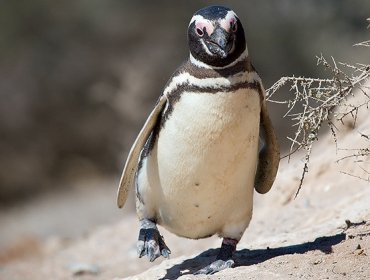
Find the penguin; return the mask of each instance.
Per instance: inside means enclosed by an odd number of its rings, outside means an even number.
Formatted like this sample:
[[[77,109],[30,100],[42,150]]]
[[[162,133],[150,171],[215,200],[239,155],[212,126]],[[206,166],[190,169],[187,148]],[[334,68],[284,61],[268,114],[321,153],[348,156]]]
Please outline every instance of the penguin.
[[[223,238],[222,245],[214,262],[198,271],[199,274],[211,274],[234,266],[233,254],[239,241],[250,222],[252,215],[254,190],[263,194],[270,190],[275,179],[279,164],[279,147],[266,106],[265,93],[261,79],[252,65],[248,51],[243,27],[239,18],[231,9],[221,6],[210,6],[197,11],[192,17],[188,26],[188,42],[190,53],[189,58],[177,69],[168,82],[130,150],[122,175],[118,191],[117,204],[121,208],[125,203],[129,189],[136,187],[136,208],[140,224],[140,229],[137,247],[138,257],[147,256],[151,262],[161,256],[168,258],[171,252],[157,228],[157,223],[180,237],[195,239],[205,238],[216,234]]]

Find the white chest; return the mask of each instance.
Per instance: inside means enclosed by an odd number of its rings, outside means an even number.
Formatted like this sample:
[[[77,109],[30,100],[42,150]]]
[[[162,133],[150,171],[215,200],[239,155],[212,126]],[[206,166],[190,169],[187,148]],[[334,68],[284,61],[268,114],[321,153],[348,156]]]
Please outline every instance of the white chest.
[[[222,231],[222,228],[230,218],[249,221],[251,214],[254,176],[256,169],[257,154],[259,135],[259,124],[260,102],[258,93],[253,90],[244,89],[234,92],[209,94],[188,92],[183,94],[180,99],[175,105],[172,113],[161,131],[148,163],[151,170],[156,170],[149,175],[148,182],[155,180],[157,212],[162,223],[171,230],[180,235],[195,237]]]
[[[170,117],[166,122],[158,140],[158,158],[160,167],[166,169],[176,166],[180,166],[187,170],[191,169],[195,173],[212,173],[217,177],[225,177],[226,172],[248,156],[245,152],[256,153],[257,149],[259,132],[259,119],[260,105],[258,93],[253,90],[245,90],[229,93],[206,94],[192,93],[184,93],[179,102],[175,104],[174,109]],[[207,171],[203,171],[205,167]]]

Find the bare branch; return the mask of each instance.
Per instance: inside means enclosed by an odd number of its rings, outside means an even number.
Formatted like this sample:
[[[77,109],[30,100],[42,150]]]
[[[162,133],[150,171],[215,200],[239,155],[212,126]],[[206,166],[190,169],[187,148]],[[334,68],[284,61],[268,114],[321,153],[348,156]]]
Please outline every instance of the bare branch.
[[[288,108],[283,118],[290,118],[293,122],[293,127],[295,127],[295,132],[293,137],[287,137],[291,142],[290,151],[286,157],[290,157],[295,153],[303,149],[306,151],[302,175],[296,195],[297,196],[303,184],[304,179],[307,172],[313,143],[317,141],[319,132],[324,122],[328,124],[337,148],[338,142],[336,131],[337,129],[332,121],[338,121],[344,125],[344,119],[350,117],[353,121],[353,127],[356,125],[359,109],[364,107],[368,108],[370,103],[370,91],[369,87],[364,85],[365,81],[369,79],[370,75],[370,65],[358,63],[354,64],[342,62],[337,62],[332,56],[330,64],[321,53],[317,58],[317,65],[323,66],[325,70],[329,71],[331,78],[327,79],[289,76],[281,78],[266,91],[267,100],[274,103],[281,104],[285,104]],[[347,101],[348,97],[353,96],[356,92],[360,92],[367,98],[362,104],[353,104]],[[356,153],[338,160],[339,161],[351,157],[357,157],[366,156],[370,154],[369,148],[358,149]],[[283,99],[276,93],[284,88],[287,88],[291,94],[291,98]],[[370,47],[370,40],[356,44],[355,46],[359,46]],[[363,134],[361,136],[369,140],[370,136]]]

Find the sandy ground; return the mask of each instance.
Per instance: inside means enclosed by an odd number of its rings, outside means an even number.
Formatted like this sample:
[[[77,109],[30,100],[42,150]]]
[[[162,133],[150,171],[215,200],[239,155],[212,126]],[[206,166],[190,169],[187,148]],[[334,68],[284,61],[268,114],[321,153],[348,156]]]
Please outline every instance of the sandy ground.
[[[343,173],[349,173],[358,176],[370,176],[351,159],[335,162],[349,151],[337,150],[331,136],[324,136],[315,148],[313,153],[308,176],[298,197],[294,199],[302,168],[302,162],[297,155],[290,163],[282,162],[276,183],[267,195],[255,195],[254,216],[238,247],[235,257],[237,267],[209,276],[193,276],[192,273],[213,261],[221,241],[216,237],[195,241],[177,237],[161,228],[160,230],[172,252],[170,260],[157,260],[153,263],[137,258],[135,246],[138,232],[138,223],[133,213],[127,210],[122,213],[115,209],[115,189],[110,181],[105,183],[110,186],[103,189],[96,186],[87,194],[83,192],[41,200],[22,209],[12,209],[0,215],[1,228],[0,279],[119,279],[131,277],[131,279],[334,279],[370,279],[370,186],[368,182]],[[368,143],[357,131],[370,134],[370,121],[366,110],[360,116],[355,130],[343,128],[338,134],[338,148],[358,147]],[[362,167],[366,170],[370,170],[369,158],[364,160]],[[74,232],[62,228],[65,223],[74,228]],[[39,219],[46,219],[46,223],[35,223]],[[82,215],[88,208],[91,215]],[[90,220],[83,217],[95,217]],[[103,225],[96,227],[94,223]]]

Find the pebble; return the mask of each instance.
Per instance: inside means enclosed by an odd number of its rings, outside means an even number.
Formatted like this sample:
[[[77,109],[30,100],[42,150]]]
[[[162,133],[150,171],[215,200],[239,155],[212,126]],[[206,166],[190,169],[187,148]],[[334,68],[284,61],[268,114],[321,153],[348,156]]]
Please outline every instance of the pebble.
[[[73,263],[68,266],[69,270],[71,271],[74,276],[87,274],[96,275],[100,273],[100,269],[97,265],[93,264],[83,263]]]

